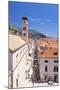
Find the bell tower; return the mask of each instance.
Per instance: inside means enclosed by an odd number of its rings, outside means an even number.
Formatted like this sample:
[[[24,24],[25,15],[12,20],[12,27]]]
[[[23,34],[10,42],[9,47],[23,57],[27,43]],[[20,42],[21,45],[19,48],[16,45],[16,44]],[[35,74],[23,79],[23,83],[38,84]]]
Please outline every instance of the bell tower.
[[[22,36],[28,40],[28,18],[26,17],[22,17]]]

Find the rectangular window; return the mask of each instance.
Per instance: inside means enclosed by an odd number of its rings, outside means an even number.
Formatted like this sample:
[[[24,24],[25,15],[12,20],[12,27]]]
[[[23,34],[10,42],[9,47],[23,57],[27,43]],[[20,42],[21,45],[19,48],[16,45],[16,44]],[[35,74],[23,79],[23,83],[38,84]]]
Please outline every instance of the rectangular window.
[[[45,81],[47,81],[47,75],[45,75]]]
[[[48,60],[45,60],[45,63],[48,63]]]
[[[58,60],[54,60],[54,63],[58,63]]]
[[[18,88],[18,77],[16,80],[16,85]]]
[[[19,54],[17,54],[16,57],[17,58]]]
[[[58,83],[58,74],[55,74],[54,77],[54,82]]]
[[[48,70],[48,67],[46,65],[45,67],[45,72],[49,71]]]
[[[17,54],[16,57],[16,65],[18,62],[18,55],[20,54]]]
[[[54,72],[58,72],[58,66],[54,66]]]

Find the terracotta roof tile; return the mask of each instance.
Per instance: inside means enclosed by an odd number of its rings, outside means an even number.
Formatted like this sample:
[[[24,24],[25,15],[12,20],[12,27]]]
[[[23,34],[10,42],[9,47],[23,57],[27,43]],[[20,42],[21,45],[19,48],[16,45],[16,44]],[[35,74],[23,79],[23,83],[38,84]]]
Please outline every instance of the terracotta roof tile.
[[[42,52],[38,52],[38,56],[41,57],[58,57],[58,49],[56,48],[48,48],[48,50],[43,50]]]

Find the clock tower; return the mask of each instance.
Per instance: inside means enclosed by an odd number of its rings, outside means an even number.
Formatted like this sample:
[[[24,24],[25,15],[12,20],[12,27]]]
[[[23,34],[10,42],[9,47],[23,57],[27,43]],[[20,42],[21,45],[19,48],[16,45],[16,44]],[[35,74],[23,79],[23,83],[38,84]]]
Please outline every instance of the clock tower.
[[[28,18],[26,17],[22,17],[22,36],[26,38],[28,41]]]

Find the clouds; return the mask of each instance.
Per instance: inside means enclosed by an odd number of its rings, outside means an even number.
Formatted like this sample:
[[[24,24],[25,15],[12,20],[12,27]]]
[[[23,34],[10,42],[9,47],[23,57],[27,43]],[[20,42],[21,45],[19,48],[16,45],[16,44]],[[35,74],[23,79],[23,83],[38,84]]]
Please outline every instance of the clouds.
[[[41,21],[41,19],[39,18],[35,18],[29,17],[27,18],[31,21]]]
[[[42,25],[47,24],[44,22],[39,23]]]
[[[51,19],[43,18],[36,18],[28,17],[28,18],[32,23],[36,23],[42,25],[44,25],[48,23],[51,23],[53,21]]]
[[[29,17],[27,18],[31,21],[41,21],[41,19],[39,18],[35,18]]]

